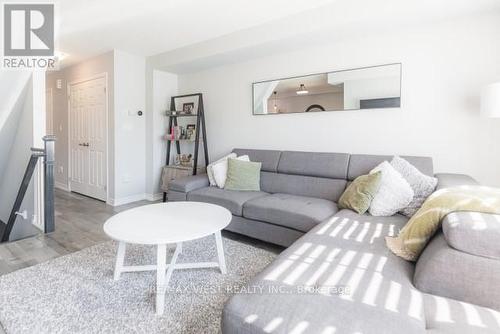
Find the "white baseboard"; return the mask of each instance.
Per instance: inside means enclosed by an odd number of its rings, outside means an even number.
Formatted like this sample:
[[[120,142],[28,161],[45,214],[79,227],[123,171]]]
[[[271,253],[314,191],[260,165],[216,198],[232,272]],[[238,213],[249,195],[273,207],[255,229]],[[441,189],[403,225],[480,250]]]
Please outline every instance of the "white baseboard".
[[[117,198],[110,198],[107,203],[113,206],[118,206],[135,202],[143,200],[153,201],[157,201],[162,199],[164,194],[160,193],[157,193],[153,194],[138,194],[120,198],[116,199]]]
[[[54,186],[55,188],[60,189],[64,191],[65,191],[69,192],[70,190],[68,185],[57,181],[55,181]]]
[[[151,201],[157,201],[162,199],[163,197],[163,193],[157,193],[153,194],[146,194],[146,200]]]
[[[147,199],[146,198],[146,194],[135,194],[137,195],[133,195],[119,198],[109,198],[107,202],[109,204],[113,206],[118,206],[127,204],[143,200]]]

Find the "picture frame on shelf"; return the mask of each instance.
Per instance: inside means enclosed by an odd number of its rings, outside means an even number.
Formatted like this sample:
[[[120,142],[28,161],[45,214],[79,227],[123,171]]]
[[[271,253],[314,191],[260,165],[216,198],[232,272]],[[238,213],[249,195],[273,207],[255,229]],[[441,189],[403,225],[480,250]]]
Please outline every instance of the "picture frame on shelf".
[[[186,102],[188,103],[183,103],[182,113],[189,115],[193,114],[194,110],[194,102]]]
[[[188,124],[186,127],[186,139],[189,140],[195,140],[196,134],[196,124]]]

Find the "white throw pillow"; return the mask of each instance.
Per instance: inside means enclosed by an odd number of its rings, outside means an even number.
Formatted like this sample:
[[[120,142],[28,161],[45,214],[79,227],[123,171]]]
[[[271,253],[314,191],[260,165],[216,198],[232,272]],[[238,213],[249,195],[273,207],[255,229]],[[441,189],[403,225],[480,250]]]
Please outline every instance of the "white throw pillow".
[[[227,159],[225,159],[217,163],[212,166],[213,176],[217,186],[220,188],[224,188],[227,177],[228,163]],[[236,159],[244,161],[250,161],[249,157],[248,155],[244,155],[242,156],[236,158]]]
[[[389,162],[385,161],[372,170],[370,173],[374,173],[380,171],[382,172],[382,176],[379,191],[375,194],[368,212],[374,216],[392,216],[402,209],[407,207],[414,197],[414,192],[406,180],[393,168]]]
[[[218,163],[222,161],[226,160],[230,158],[236,158],[237,156],[237,154],[235,153],[231,153],[214,162],[210,163],[207,167],[207,175],[209,179],[210,186],[217,186],[216,182],[213,175],[213,166]]]
[[[401,211],[401,213],[409,217],[413,216],[422,205],[429,195],[430,196],[434,191],[438,182],[437,178],[431,177],[424,174],[406,160],[400,157],[396,156],[391,160],[391,166],[402,175],[402,176],[409,184],[414,192],[414,197],[408,206]]]

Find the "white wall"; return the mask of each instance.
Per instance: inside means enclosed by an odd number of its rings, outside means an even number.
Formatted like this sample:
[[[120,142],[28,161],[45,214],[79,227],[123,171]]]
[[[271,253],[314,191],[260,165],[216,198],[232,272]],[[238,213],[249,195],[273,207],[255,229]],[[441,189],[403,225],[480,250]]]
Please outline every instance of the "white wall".
[[[146,162],[145,148],[146,144],[145,135],[146,124],[145,117],[145,86],[146,74],[145,58],[129,54],[115,49],[114,54],[114,140],[115,144],[114,155],[114,175],[115,191],[110,201],[114,206],[145,198]],[[142,116],[138,116],[138,111],[142,111]]]
[[[147,111],[148,122],[146,136],[147,144],[150,150],[150,155],[147,156],[147,163],[146,188],[147,198],[151,200],[159,199],[161,193],[160,185],[161,169],[165,165],[166,147],[166,143],[164,137],[167,132],[168,124],[167,118],[165,114],[170,107],[170,100],[171,96],[177,95],[177,75],[157,70],[152,71],[152,109]]]
[[[237,147],[381,154],[427,155],[434,158],[435,170],[439,172],[460,172],[470,174],[486,184],[500,186],[500,155],[497,148],[500,141],[500,121],[479,119],[479,90],[486,83],[500,80],[500,42],[500,20],[498,16],[488,16],[472,19],[446,22],[440,24],[351,39],[302,51],[281,54],[179,76],[179,93],[200,91],[204,94],[208,131],[208,141],[212,160]],[[252,116],[252,82],[277,78],[397,62],[402,62],[402,109],[372,110],[288,115]]]

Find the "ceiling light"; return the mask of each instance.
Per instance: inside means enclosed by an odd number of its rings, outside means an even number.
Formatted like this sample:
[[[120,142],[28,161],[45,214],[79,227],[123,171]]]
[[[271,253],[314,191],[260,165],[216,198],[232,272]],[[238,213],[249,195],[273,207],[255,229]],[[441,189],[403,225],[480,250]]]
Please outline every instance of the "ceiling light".
[[[304,84],[300,84],[299,90],[295,92],[297,93],[296,94],[300,95],[304,95],[309,93],[310,92],[306,89]]]

